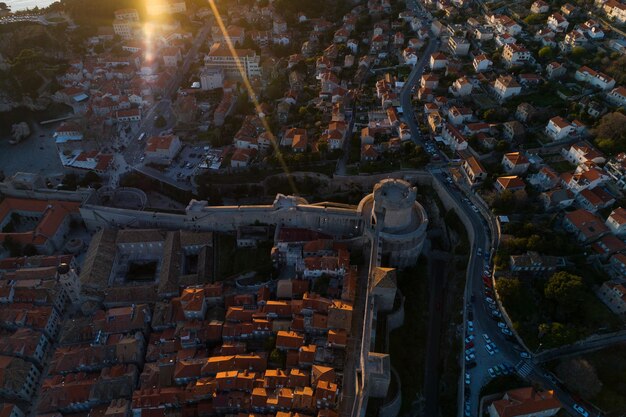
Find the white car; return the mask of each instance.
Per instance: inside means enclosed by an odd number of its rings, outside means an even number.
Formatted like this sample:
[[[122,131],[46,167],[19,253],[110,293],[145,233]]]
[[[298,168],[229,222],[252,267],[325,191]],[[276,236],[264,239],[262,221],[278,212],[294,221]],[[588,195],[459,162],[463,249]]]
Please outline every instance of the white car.
[[[492,345],[487,344],[486,346],[485,344],[485,348],[489,355],[494,355],[494,349],[490,346]]]
[[[574,410],[578,412],[580,414],[585,417],[589,417],[589,413],[581,406],[577,404],[574,404],[573,406]]]
[[[520,352],[520,357],[524,359],[528,359],[530,358],[530,354],[526,352]]]

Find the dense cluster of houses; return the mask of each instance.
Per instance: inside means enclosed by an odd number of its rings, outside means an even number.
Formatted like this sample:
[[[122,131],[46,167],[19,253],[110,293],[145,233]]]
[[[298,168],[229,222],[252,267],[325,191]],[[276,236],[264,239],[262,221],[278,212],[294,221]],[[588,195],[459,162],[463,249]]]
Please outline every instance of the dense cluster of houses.
[[[423,5],[447,17],[432,23],[429,31],[442,39],[445,46],[428,57],[428,67],[414,93],[417,115],[422,117],[431,137],[459,160],[458,179],[473,187],[481,187],[490,176],[493,184],[485,194],[495,194],[495,200],[506,193],[522,200],[530,193],[536,195],[545,212],[560,213],[561,226],[592,254],[590,258],[613,278],[602,286],[599,295],[612,310],[621,314],[626,311],[626,264],[625,222],[624,209],[617,204],[624,190],[626,167],[626,155],[607,157],[589,142],[589,132],[585,123],[531,98],[550,85],[564,86],[579,93],[562,94],[558,89],[551,92],[565,101],[577,100],[586,121],[597,120],[608,111],[626,108],[626,89],[599,68],[574,63],[567,57],[575,48],[612,47],[604,33],[611,29],[594,17],[594,13],[604,13],[618,23],[623,4],[615,1],[596,2],[597,10],[584,17],[579,7],[566,3],[559,7],[537,0],[525,11],[541,23],[521,23],[523,6],[517,7],[515,15],[485,13],[468,18],[465,23],[443,23],[461,20],[462,6],[454,7],[445,1],[427,0]],[[532,252],[513,256],[509,263],[512,273],[539,273],[552,272],[565,266],[566,260]],[[531,37],[552,49],[552,58],[547,59],[525,45],[523,40]],[[494,122],[487,117],[488,110],[499,106],[506,109],[505,121]],[[498,176],[487,170],[497,164]],[[446,85],[440,85],[442,79],[454,80]],[[390,85],[380,80],[381,87]],[[412,56],[406,62],[415,63]],[[531,96],[525,103],[523,96]],[[514,98],[516,105],[508,105]]]
[[[123,262],[122,252],[139,262],[154,251],[169,250],[158,244],[159,239],[170,239],[157,231],[132,230],[116,233],[102,231],[96,236],[83,266],[73,255],[43,255],[0,259],[0,398],[17,413],[68,415],[78,413],[89,415],[169,415],[173,412],[205,416],[218,414],[255,413],[286,416],[295,413],[328,417],[337,416],[348,341],[350,335],[357,280],[357,268],[351,265],[348,247],[316,231],[283,227],[277,235],[271,255],[276,268],[291,272],[290,278],[279,279],[273,285],[263,284],[237,285],[221,281],[187,286],[181,281],[164,294],[156,283],[162,297],[142,304],[139,288],[129,281],[115,281]],[[211,234],[180,233],[182,246],[189,249],[210,245]],[[241,232],[237,236],[239,247],[255,246],[262,235],[267,239],[268,233]],[[121,291],[135,292],[136,297],[111,297],[101,292],[114,290],[106,285],[122,285]],[[326,281],[323,296],[312,291],[318,280]],[[113,265],[100,266],[109,256],[113,256]],[[105,287],[97,287],[95,275],[101,278]],[[382,300],[393,305],[395,289],[388,300]],[[162,255],[162,264],[169,263],[169,255]]]

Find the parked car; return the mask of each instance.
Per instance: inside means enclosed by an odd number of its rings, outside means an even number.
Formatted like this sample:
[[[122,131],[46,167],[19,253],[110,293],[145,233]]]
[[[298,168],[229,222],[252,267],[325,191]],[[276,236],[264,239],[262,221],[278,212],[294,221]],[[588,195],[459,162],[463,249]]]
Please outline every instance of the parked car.
[[[589,417],[589,413],[581,406],[577,404],[574,404],[573,406],[574,410],[578,412],[580,414],[585,417]]]
[[[529,353],[525,352],[520,352],[520,357],[524,359],[529,359],[531,357]]]

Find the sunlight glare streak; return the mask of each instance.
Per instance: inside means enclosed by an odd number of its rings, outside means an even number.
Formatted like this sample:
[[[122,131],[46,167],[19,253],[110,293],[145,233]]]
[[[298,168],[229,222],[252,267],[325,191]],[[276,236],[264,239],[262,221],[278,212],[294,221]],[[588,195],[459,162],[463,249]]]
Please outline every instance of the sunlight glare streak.
[[[275,153],[283,170],[287,175],[287,179],[294,194],[297,194],[297,189],[285,163],[277,143],[275,135],[271,131],[264,116],[260,117],[263,113],[253,88],[247,76],[246,72],[223,22],[220,14],[215,4],[215,0],[209,0],[209,4],[215,17],[230,52],[235,59],[237,67],[249,96],[253,103],[255,110],[261,121],[265,129],[268,133]]]

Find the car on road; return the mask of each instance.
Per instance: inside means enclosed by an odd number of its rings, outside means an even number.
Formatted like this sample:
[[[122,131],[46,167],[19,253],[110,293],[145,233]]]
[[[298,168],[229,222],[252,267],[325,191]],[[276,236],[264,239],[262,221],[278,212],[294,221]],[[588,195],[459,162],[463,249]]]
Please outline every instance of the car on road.
[[[471,207],[474,212],[478,213],[479,211],[479,209],[474,205],[471,206]]]
[[[496,373],[500,372],[500,374],[505,375],[506,375],[510,372],[509,371],[504,365],[497,365],[493,368],[496,370]]]
[[[531,357],[529,353],[525,352],[520,352],[520,357],[524,359],[529,359]]]
[[[483,334],[482,336],[486,343],[491,343],[491,340],[488,334],[484,333]]]
[[[544,372],[544,377],[545,377],[549,380],[554,384],[557,384],[557,380],[556,379],[551,373],[547,372],[545,374]]]
[[[473,321],[469,321],[469,319],[467,323],[468,330],[469,332],[473,332],[474,330],[474,326]]]
[[[469,373],[465,373],[465,383],[466,385],[470,385],[471,383],[471,378]]]
[[[585,417],[588,417],[589,415],[589,414],[583,407],[578,404],[575,404],[571,407],[580,414]]]
[[[497,377],[496,376],[496,374],[494,370],[492,369],[494,368],[489,368],[488,371],[489,375],[493,378]]]
[[[482,256],[482,248],[478,248],[477,252],[477,256]]]

